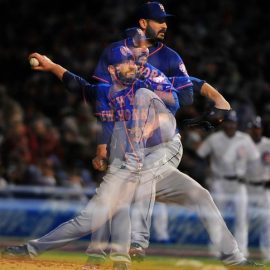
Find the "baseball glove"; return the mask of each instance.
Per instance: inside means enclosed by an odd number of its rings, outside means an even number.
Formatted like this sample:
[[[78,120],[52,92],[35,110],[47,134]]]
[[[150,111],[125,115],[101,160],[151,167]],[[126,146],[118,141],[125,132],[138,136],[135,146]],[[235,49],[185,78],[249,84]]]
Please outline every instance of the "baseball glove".
[[[225,115],[231,110],[219,109],[215,107],[208,111],[206,112],[201,116],[189,119],[184,119],[181,124],[182,128],[187,127],[197,127],[205,129],[206,131],[210,131],[214,129],[223,122]]]

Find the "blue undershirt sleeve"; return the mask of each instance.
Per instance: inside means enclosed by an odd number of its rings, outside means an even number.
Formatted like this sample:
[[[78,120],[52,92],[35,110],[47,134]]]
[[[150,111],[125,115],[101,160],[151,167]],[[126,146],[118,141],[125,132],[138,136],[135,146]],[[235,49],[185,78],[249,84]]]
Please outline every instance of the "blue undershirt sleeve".
[[[98,136],[98,144],[105,144],[109,145],[112,133],[113,132],[114,122],[101,122],[102,128],[101,136]]]
[[[95,84],[91,84],[84,79],[76,75],[69,71],[66,71],[63,75],[62,81],[66,89],[70,92],[74,94],[79,95],[82,99],[87,101],[91,101],[95,100],[96,96],[96,86]]]
[[[192,80],[194,93],[200,93],[201,89],[203,85],[206,81],[204,80],[202,80],[198,78],[194,77],[190,77],[191,82]]]

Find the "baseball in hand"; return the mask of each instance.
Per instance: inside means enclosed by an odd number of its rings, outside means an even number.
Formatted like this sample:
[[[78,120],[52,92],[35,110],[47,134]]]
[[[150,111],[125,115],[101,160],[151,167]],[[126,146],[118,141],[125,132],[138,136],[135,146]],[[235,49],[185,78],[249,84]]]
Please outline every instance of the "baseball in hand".
[[[100,160],[100,166],[99,170],[102,171],[106,171],[108,167],[108,165],[106,161],[107,160]]]
[[[34,67],[39,66],[39,62],[37,58],[31,57],[33,58],[30,58],[29,62],[32,67]]]

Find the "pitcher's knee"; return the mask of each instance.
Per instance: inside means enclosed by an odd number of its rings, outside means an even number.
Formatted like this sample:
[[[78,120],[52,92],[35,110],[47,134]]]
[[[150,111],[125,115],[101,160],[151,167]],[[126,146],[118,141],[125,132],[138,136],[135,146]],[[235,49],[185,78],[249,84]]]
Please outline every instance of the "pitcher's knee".
[[[201,186],[200,193],[199,195],[203,198],[208,200],[212,200],[212,197],[209,191],[206,189],[202,187]]]
[[[79,234],[83,235],[91,233],[93,230],[92,226],[91,225],[91,221],[92,220],[83,218],[80,216],[76,216],[78,217],[74,218],[73,223],[74,221],[74,226],[76,226],[76,230],[77,230]]]
[[[193,201],[206,200],[212,200],[212,197],[209,191],[201,186],[197,187],[197,188],[192,190],[191,193],[191,197]]]

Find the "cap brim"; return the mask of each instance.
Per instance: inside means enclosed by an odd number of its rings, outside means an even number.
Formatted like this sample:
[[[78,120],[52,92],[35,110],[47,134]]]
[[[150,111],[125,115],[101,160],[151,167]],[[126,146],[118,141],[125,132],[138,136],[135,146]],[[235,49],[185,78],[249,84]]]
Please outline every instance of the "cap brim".
[[[170,17],[174,17],[176,15],[170,14],[165,14],[160,17],[150,17],[146,19],[155,20],[165,20],[165,19]]]

